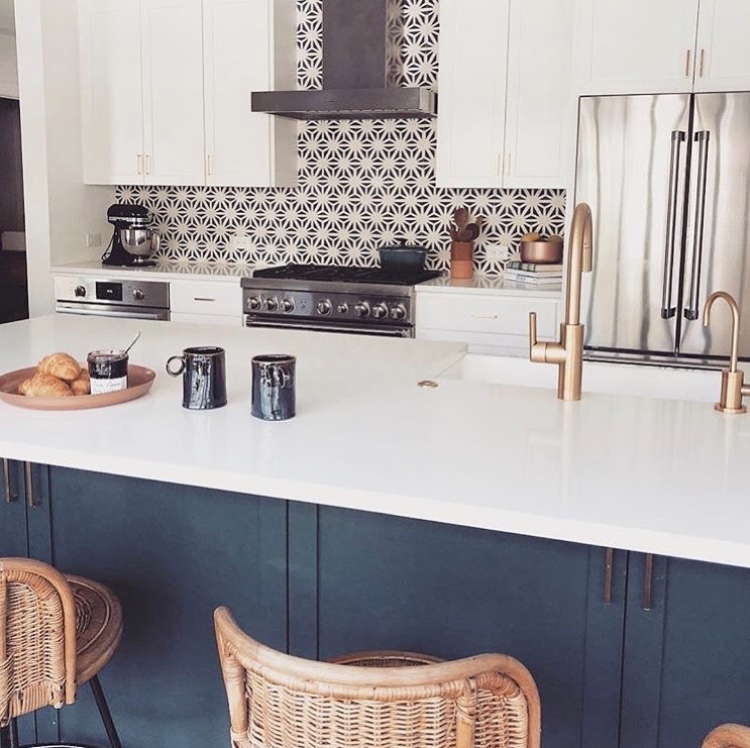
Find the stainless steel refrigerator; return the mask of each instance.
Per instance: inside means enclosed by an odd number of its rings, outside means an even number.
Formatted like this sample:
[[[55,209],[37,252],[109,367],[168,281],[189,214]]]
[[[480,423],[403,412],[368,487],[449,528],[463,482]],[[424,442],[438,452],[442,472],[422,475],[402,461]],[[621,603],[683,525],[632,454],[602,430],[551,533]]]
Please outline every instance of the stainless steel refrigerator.
[[[731,341],[731,314],[723,302],[712,309],[710,329],[702,327],[703,305],[711,292],[724,289],[735,297],[741,308],[739,357],[750,358],[750,93],[682,94],[588,97],[580,98],[575,202],[589,202],[594,216],[594,266],[585,286],[586,357],[628,359],[643,362],[697,365],[720,363],[728,358]]]

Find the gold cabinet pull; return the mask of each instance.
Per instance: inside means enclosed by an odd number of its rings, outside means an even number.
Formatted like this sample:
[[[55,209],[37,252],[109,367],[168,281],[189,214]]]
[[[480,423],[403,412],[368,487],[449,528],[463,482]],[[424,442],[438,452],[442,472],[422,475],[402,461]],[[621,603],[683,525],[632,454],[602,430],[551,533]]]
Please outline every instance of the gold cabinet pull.
[[[613,572],[613,566],[614,552],[613,548],[610,547],[605,549],[605,569],[604,582],[603,599],[604,603],[609,604],[612,602]]]
[[[147,154],[144,156],[145,168],[145,173],[146,175],[150,175],[150,156],[151,155]]]
[[[699,77],[703,77],[704,73],[704,69],[705,49],[703,48],[700,49],[699,66]]]
[[[137,173],[139,176],[142,175],[143,171],[142,166],[142,154],[137,154]]]
[[[13,503],[18,498],[16,494],[12,493],[10,482],[10,467],[8,458],[3,458],[3,475],[4,497],[6,503]]]
[[[653,554],[645,553],[644,569],[643,592],[643,599],[642,608],[647,611],[652,609],[653,603]]]
[[[26,462],[24,465],[27,504],[29,508],[34,508],[40,506],[40,502],[35,495],[33,488],[32,463]]]
[[[207,174],[208,176],[212,176],[212,158],[211,154],[207,154]]]
[[[691,50],[687,48],[686,52],[685,65],[685,77],[690,77]]]

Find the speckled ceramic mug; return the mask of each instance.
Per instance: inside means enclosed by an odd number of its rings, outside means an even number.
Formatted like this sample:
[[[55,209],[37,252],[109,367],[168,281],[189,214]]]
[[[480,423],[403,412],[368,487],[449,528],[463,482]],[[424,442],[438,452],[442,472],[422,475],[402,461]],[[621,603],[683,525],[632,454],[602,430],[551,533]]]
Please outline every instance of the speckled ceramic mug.
[[[205,410],[218,408],[227,404],[227,398],[225,368],[225,352],[223,348],[204,346],[184,349],[182,355],[169,357],[166,368],[171,377],[183,376],[183,407],[192,410]],[[178,362],[178,368],[172,369],[173,362]]]
[[[296,357],[285,354],[266,354],[252,357],[252,383],[251,412],[254,417],[264,420],[274,421],[290,419],[294,416],[296,411],[295,380],[295,371]]]

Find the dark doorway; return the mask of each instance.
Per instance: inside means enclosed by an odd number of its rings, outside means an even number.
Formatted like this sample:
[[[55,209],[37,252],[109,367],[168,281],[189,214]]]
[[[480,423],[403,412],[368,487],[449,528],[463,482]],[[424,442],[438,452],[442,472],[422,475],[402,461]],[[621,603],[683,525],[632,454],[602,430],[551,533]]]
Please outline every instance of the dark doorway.
[[[28,301],[25,242],[23,184],[19,103],[16,99],[0,98],[0,323],[28,318]]]

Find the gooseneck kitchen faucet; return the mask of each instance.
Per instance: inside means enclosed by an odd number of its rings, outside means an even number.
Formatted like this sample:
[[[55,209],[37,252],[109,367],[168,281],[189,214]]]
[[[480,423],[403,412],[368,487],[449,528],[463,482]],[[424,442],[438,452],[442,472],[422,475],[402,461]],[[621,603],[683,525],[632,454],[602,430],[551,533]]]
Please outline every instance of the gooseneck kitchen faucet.
[[[557,364],[558,368],[558,378],[557,397],[564,400],[580,400],[581,393],[584,325],[580,323],[582,273],[592,271],[592,224],[591,209],[587,203],[579,203],[574,210],[570,228],[569,252],[566,281],[565,321],[560,325],[560,341],[537,342],[537,320],[535,311],[529,314],[529,355],[532,362]]]

